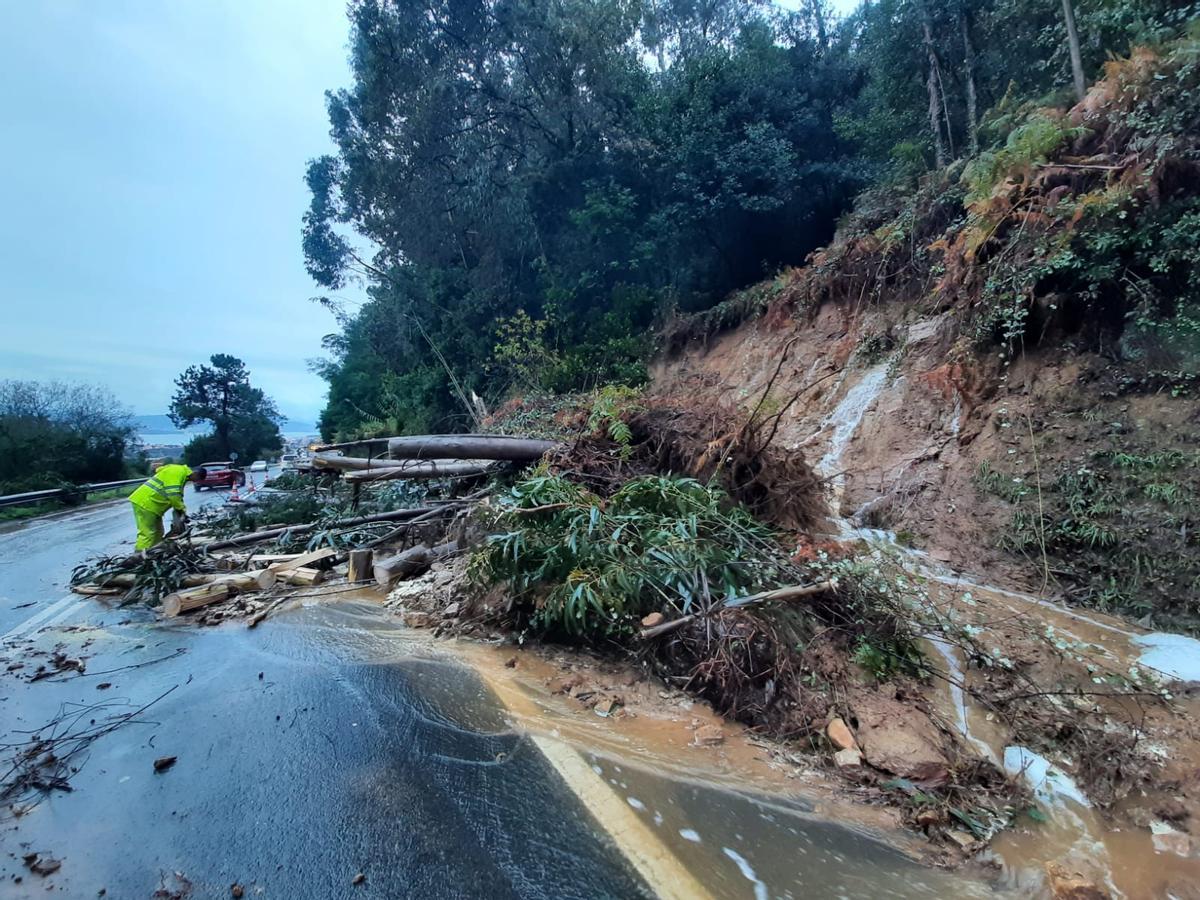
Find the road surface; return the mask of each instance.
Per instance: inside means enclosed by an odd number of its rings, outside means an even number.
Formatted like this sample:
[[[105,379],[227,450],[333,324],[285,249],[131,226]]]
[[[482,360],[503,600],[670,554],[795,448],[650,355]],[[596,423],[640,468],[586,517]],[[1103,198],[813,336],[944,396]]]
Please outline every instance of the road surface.
[[[0,738],[4,767],[31,732],[49,736],[51,721],[69,716],[76,730],[102,725],[155,701],[142,715],[94,741],[72,761],[68,791],[25,791],[7,799],[0,820],[0,897],[228,897],[239,884],[247,897],[306,898],[359,897],[621,898],[646,896],[837,897],[983,896],[982,885],[923,868],[861,832],[812,817],[802,803],[744,794],[643,769],[513,730],[502,704],[474,672],[401,627],[375,602],[328,600],[273,617],[253,632],[240,623],[209,629],[158,622],[146,609],[112,609],[66,592],[71,567],[89,554],[122,550],[132,538],[132,521],[124,502],[19,525],[0,532]],[[30,672],[54,650],[86,659],[86,671],[30,682]],[[62,861],[48,877],[32,873],[23,858],[34,853]],[[162,773],[154,771],[153,760],[172,755],[178,760]]]

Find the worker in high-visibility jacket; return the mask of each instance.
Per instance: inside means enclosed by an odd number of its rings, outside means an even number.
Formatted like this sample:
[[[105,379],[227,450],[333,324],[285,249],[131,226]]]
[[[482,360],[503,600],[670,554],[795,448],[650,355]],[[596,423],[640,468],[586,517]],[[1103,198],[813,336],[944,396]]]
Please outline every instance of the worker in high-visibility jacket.
[[[192,469],[185,465],[169,464],[158,468],[152,477],[134,491],[130,496],[137,529],[136,550],[144,551],[160,543],[164,539],[163,516],[169,510],[175,510],[175,527],[179,528],[186,519],[186,508],[184,502],[184,487],[188,481],[202,482],[207,474],[204,468]]]

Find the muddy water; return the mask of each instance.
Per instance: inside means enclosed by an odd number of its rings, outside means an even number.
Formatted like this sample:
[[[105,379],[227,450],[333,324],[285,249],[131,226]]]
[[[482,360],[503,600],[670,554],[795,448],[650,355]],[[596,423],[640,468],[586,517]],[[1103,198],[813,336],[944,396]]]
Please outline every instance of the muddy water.
[[[758,747],[727,726],[728,740],[718,748],[695,746],[695,728],[720,721],[696,705],[675,716],[667,705],[638,704],[635,716],[601,717],[572,699],[552,694],[546,684],[563,671],[533,654],[461,642],[448,651],[468,662],[503,702],[515,730],[533,735],[539,746],[558,745],[581,757],[587,772],[559,770],[610,832],[633,831],[655,866],[692,881],[682,895],[743,898],[995,896],[995,887],[980,877],[937,870],[915,862],[920,845],[898,829],[890,815],[853,807],[835,797],[815,779],[801,787]],[[632,829],[621,822],[628,818],[636,819]]]

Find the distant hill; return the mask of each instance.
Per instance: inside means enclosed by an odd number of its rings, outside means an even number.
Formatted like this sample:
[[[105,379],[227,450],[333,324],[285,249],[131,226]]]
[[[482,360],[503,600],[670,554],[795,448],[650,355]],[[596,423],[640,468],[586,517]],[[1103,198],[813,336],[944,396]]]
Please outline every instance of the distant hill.
[[[179,431],[167,416],[162,414],[134,415],[132,420],[137,431],[144,434],[166,434]],[[311,423],[299,421],[294,421],[289,419],[280,428],[286,433],[317,433],[317,427]],[[204,433],[210,429],[204,425],[195,425],[185,431],[187,433]]]

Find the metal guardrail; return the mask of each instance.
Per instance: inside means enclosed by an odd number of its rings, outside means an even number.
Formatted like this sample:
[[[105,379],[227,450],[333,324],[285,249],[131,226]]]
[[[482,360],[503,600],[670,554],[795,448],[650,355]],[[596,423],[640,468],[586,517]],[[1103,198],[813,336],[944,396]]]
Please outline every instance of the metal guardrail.
[[[145,477],[93,484],[79,486],[73,490],[63,489],[55,489],[27,492],[11,495],[0,496],[0,508],[9,506],[26,505],[62,498],[72,493],[87,495],[91,493],[122,487],[139,484],[145,481]]]

